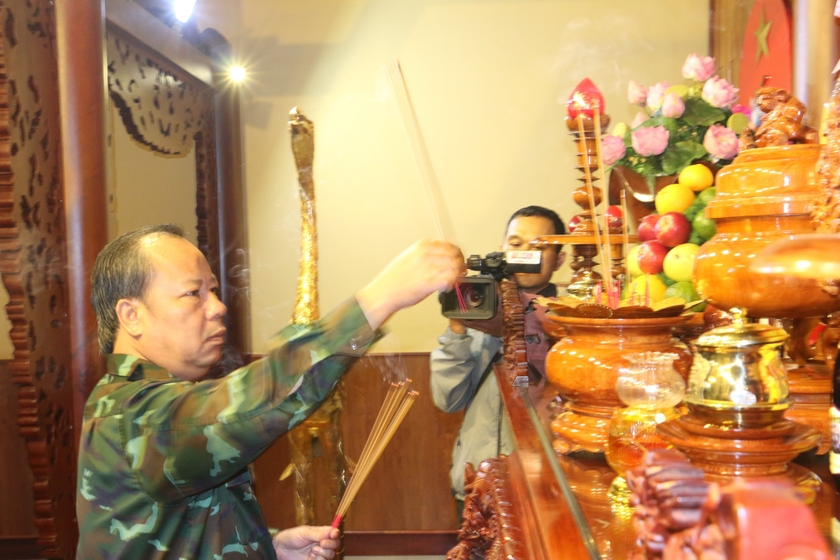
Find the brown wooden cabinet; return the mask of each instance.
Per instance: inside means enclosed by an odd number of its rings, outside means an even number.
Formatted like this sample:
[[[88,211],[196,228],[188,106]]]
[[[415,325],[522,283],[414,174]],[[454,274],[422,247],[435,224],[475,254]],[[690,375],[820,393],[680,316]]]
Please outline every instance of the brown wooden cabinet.
[[[496,503],[497,521],[500,527],[499,548],[503,548],[504,557],[514,559],[606,559],[625,560],[636,547],[636,534],[629,516],[612,510],[607,493],[615,474],[602,456],[587,453],[558,456],[551,451],[549,420],[553,395],[550,389],[537,403],[531,403],[526,393],[512,385],[510,373],[502,366],[497,366],[496,373],[509,414],[516,441],[516,450],[509,457],[493,461],[493,494],[506,496],[502,503]],[[827,456],[812,453],[800,455],[796,463],[811,470],[821,478],[823,483],[813,507],[820,531],[831,545],[831,527],[840,502],[833,480],[828,471]]]

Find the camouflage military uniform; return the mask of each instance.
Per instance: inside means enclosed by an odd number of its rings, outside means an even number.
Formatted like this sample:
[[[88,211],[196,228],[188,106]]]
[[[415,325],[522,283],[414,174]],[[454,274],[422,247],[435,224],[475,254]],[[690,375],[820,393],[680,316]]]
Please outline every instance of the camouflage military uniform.
[[[361,356],[376,336],[355,299],[312,326],[288,326],[272,339],[266,358],[235,371],[225,378],[194,383],[175,379],[167,371],[132,355],[109,355],[107,373],[93,391],[85,406],[79,458],[77,512],[80,528],[79,559],[170,560],[276,558],[263,515],[253,495],[247,466],[280,436],[300,422],[320,404],[355,357]]]

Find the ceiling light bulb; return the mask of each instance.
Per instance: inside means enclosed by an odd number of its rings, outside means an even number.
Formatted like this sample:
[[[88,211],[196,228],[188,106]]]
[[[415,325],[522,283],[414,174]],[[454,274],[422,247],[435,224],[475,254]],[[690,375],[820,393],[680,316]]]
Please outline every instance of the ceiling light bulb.
[[[196,0],[173,0],[173,8],[176,18],[183,23],[185,23],[189,20],[194,8]]]

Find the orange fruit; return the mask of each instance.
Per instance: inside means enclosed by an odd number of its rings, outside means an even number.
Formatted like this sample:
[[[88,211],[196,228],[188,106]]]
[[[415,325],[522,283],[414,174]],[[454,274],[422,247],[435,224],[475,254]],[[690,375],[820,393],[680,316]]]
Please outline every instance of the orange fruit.
[[[662,215],[668,212],[683,212],[695,201],[695,195],[693,190],[687,186],[680,183],[676,183],[664,187],[655,197],[654,201],[657,212]]]
[[[714,182],[714,176],[710,169],[704,165],[700,164],[694,164],[688,166],[681,171],[678,177],[678,182],[690,188],[696,193],[712,186]]]

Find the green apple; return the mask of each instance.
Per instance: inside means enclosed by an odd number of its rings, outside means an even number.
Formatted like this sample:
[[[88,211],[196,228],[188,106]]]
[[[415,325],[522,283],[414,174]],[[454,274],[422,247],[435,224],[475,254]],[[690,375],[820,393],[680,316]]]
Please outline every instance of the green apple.
[[[688,281],[681,281],[673,284],[667,288],[664,296],[666,299],[674,297],[684,299],[686,303],[702,300],[692,282]],[[705,307],[705,303],[691,309],[694,311],[702,311]]]
[[[626,260],[627,264],[627,272],[631,278],[634,278],[643,274],[644,274],[639,265],[638,257],[639,251],[641,244],[632,248],[629,252]]]
[[[709,239],[715,235],[716,231],[716,225],[715,221],[708,217],[705,211],[698,213],[692,222],[693,231],[697,233],[704,241]]]
[[[704,206],[708,204],[716,195],[716,187],[710,187],[698,193],[697,198],[702,202]]]
[[[665,257],[663,264],[663,272],[670,278],[678,282],[688,281],[692,281],[695,261],[696,256],[699,250],[699,246],[692,243],[683,243],[672,248]]]

